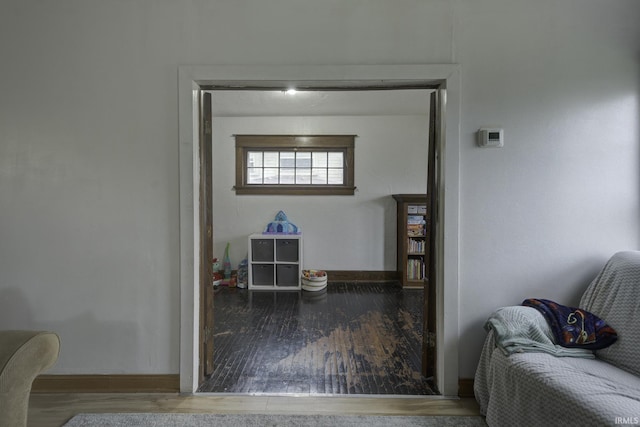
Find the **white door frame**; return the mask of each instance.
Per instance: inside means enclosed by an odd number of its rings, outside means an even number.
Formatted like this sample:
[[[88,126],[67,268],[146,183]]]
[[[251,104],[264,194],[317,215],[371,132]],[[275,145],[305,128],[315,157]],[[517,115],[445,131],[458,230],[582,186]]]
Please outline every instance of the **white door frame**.
[[[440,147],[441,165],[439,172],[439,214],[441,230],[438,243],[439,267],[436,293],[437,339],[436,360],[437,386],[443,396],[458,396],[458,384],[459,294],[459,184],[460,122],[460,84],[459,67],[455,64],[421,64],[413,65],[282,66],[183,66],[178,69],[180,196],[180,392],[194,393],[198,386],[199,328],[199,242],[201,234],[199,227],[199,199],[193,195],[199,195],[199,141],[198,92],[202,86],[258,86],[279,88],[298,85],[343,87],[374,86],[398,87],[414,84],[439,83],[446,91],[446,110],[443,114],[446,125],[444,132],[444,144]]]

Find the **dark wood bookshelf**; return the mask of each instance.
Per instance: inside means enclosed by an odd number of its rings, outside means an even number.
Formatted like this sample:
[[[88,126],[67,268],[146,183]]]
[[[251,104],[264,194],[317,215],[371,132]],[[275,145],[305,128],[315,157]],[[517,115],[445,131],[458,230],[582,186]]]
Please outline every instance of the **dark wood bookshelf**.
[[[427,216],[427,194],[395,194],[391,196],[396,200],[397,206],[397,271],[403,287],[410,288],[423,288],[428,272],[428,257],[429,245],[427,227],[429,222]]]

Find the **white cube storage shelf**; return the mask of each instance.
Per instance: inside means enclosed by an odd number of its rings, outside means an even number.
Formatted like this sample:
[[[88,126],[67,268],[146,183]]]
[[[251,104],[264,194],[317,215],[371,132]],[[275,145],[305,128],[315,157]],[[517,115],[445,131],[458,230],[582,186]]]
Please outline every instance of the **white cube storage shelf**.
[[[249,289],[284,290],[301,290],[302,242],[302,234],[253,234],[248,237],[249,259]]]

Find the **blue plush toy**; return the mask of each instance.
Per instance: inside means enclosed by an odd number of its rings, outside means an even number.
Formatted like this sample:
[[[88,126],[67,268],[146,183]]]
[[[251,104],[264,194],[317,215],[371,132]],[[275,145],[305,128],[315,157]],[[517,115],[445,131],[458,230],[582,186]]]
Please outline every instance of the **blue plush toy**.
[[[274,220],[268,224],[263,233],[264,234],[300,234],[298,227],[289,221],[286,215],[283,211],[279,211]]]

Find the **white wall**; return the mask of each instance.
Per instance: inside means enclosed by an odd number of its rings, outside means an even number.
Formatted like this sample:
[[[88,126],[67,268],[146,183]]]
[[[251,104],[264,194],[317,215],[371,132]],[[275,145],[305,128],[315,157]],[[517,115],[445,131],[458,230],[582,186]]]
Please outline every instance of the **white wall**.
[[[184,64],[355,64],[461,63],[462,101],[460,156],[460,277],[461,377],[472,377],[484,332],[481,324],[492,309],[534,296],[573,302],[611,252],[640,247],[640,153],[639,148],[640,1],[552,0],[533,2],[522,0],[339,1],[283,0],[204,1],[140,0],[135,2],[3,0],[0,18],[0,305],[0,328],[50,328],[62,334],[62,352],[53,373],[176,373],[179,369],[179,172],[177,126],[177,69]],[[474,144],[474,131],[487,124],[505,128],[506,146],[500,150],[478,149]],[[292,220],[304,223],[304,217],[292,211]]]
[[[457,26],[457,57],[463,65],[463,81],[461,161],[461,341],[476,350],[484,336],[481,326],[491,308],[518,303],[528,297],[541,297],[577,305],[580,294],[611,254],[619,250],[640,249],[640,174],[639,93],[640,3],[617,1],[599,5],[595,2],[540,2],[503,2],[498,12],[486,8],[484,2],[466,4],[459,12]],[[482,125],[497,125],[505,128],[505,148],[497,150],[475,148],[472,133]],[[471,377],[478,357],[475,351],[461,352],[460,377]]]
[[[291,221],[303,230],[304,264],[306,268],[377,271],[396,269],[396,204],[391,195],[397,193],[426,193],[426,170],[428,139],[428,116],[343,116],[337,117],[316,116],[312,117],[222,117],[214,119],[213,180],[214,254],[222,259],[226,242],[231,242],[231,258],[234,266],[247,255],[247,235],[262,232],[279,210],[283,210]],[[357,188],[355,196],[237,196],[232,188],[235,184],[235,134],[355,134],[355,181]]]

